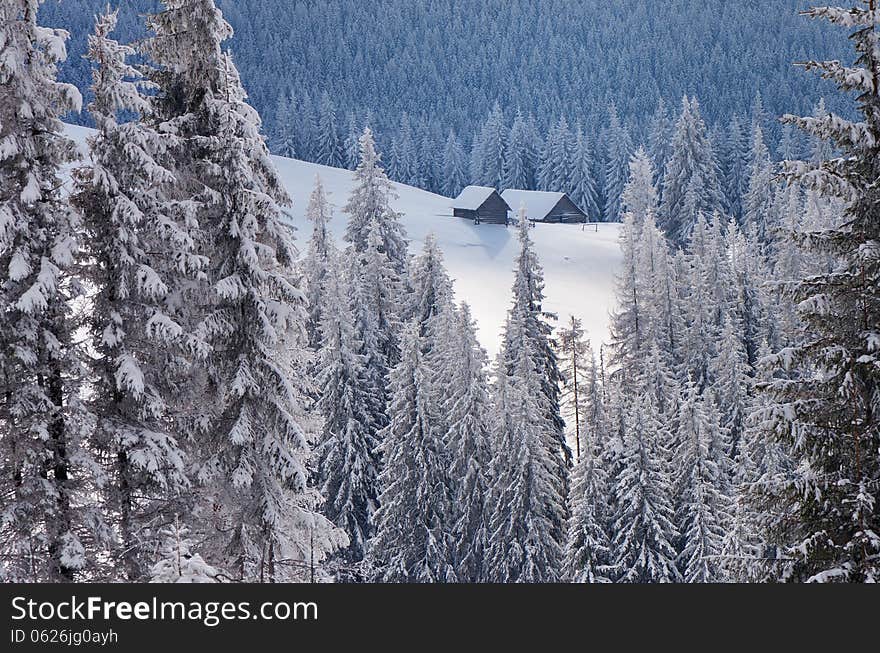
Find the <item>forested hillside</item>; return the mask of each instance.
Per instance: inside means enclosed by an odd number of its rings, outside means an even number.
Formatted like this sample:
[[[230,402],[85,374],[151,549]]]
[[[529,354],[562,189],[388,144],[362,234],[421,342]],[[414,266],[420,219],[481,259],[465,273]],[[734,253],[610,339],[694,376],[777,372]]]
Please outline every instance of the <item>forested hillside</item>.
[[[809,4],[804,0],[743,0],[713,4],[698,0],[663,0],[661,13],[655,3],[634,3],[621,0],[541,0],[441,0],[429,3],[392,1],[224,0],[217,3],[236,31],[230,44],[252,102],[261,113],[273,152],[335,165],[355,165],[358,135],[369,121],[396,180],[442,192],[451,130],[465,151],[497,102],[509,129],[517,110],[532,117],[541,136],[563,116],[573,130],[580,125],[587,142],[602,145],[612,102],[636,144],[646,140],[660,98],[675,111],[683,95],[698,97],[706,123],[724,129],[734,115],[745,116],[759,92],[768,116],[809,112],[827,88],[792,70],[792,62],[812,57],[847,59],[844,32],[800,18],[796,13]],[[42,23],[67,28],[72,34],[69,59],[62,67],[62,78],[85,90],[89,82],[87,63],[81,56],[96,13],[106,4],[105,0],[67,0],[42,5]],[[137,13],[155,9],[155,0],[110,3],[121,7],[119,37],[122,41],[141,35]],[[772,154],[782,131],[773,123],[767,138]],[[418,167],[407,163],[407,149],[420,161]],[[846,106],[836,99],[829,108]]]

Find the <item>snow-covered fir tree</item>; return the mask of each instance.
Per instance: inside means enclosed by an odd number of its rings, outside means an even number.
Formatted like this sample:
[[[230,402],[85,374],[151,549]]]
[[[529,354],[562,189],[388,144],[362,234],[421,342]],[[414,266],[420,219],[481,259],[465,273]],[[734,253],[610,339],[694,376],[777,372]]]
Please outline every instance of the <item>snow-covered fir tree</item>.
[[[572,201],[584,211],[588,220],[598,222],[601,215],[594,176],[593,167],[593,152],[590,145],[589,138],[579,125],[575,137],[575,147],[573,155],[569,193]]]
[[[498,189],[503,188],[505,177],[505,151],[508,135],[501,106],[496,103],[483,126],[480,134],[479,143],[480,152],[479,157],[480,165],[479,176],[474,182]]]
[[[553,328],[550,321],[557,319],[555,314],[544,311],[544,273],[534,248],[534,244],[529,233],[529,223],[522,208],[519,214],[517,227],[520,246],[520,251],[517,257],[513,290],[513,303],[508,316],[516,315],[523,328],[523,336],[530,341],[530,351],[540,378],[540,390],[539,407],[547,420],[550,430],[550,436],[558,442],[560,455],[565,467],[570,461],[571,453],[566,444],[564,431],[565,425],[560,412],[560,386],[561,378],[552,336]],[[502,341],[502,351],[508,370],[512,371],[515,365],[519,347],[518,334],[506,328]],[[567,470],[561,468],[558,472],[560,482],[567,478]]]
[[[859,123],[831,114],[819,117],[786,118],[816,139],[829,140],[840,150],[840,157],[818,162],[791,163],[785,169],[786,176],[822,194],[846,201],[844,223],[800,239],[809,252],[821,255],[831,254],[839,261],[833,270],[804,277],[794,292],[799,312],[809,331],[804,343],[791,346],[768,358],[782,377],[760,384],[773,401],[758,413],[767,435],[790,450],[795,472],[774,487],[766,487],[758,505],[764,507],[765,533],[769,541],[779,547],[782,559],[770,573],[781,580],[831,582],[876,582],[880,576],[880,518],[876,509],[880,474],[880,430],[875,414],[880,397],[877,326],[880,322],[880,254],[876,245],[880,237],[877,215],[878,191],[874,182],[880,172],[874,144],[879,137],[880,95],[876,71],[880,65],[876,50],[877,14],[873,3],[846,8],[812,8],[807,14],[851,30],[858,61],[850,68],[837,61],[808,62],[805,67],[833,80],[843,92],[858,93]]]
[[[341,275],[342,265],[332,244],[328,252],[328,268],[324,283],[324,309],[321,320],[322,340],[320,378],[321,395],[319,404],[324,420],[322,440],[318,449],[321,490],[326,502],[322,513],[348,534],[350,543],[345,553],[346,560],[353,563],[362,560],[366,551],[366,543],[372,533],[373,516],[377,507],[379,458],[377,432],[384,424],[377,424],[371,385],[366,377],[366,356],[360,354],[347,292]]]
[[[595,358],[590,350],[587,362],[583,392],[584,440],[583,449],[573,470],[568,501],[570,512],[565,553],[565,579],[571,582],[610,582],[611,551],[608,530],[610,508],[607,464],[610,440],[609,426],[605,413],[601,386]]]
[[[512,312],[506,326],[506,347],[510,348],[499,361],[492,414],[492,431],[494,455],[492,466],[493,483],[487,580],[494,582],[555,582],[561,580],[565,539],[567,484],[566,469],[557,436],[541,405],[542,374],[536,363],[523,314]]]
[[[672,241],[680,244],[686,241],[694,225],[694,221],[698,212],[709,214],[721,208],[722,202],[717,163],[712,146],[709,140],[705,123],[701,117],[697,100],[685,97],[682,101],[682,112],[676,124],[672,142],[672,151],[665,170],[662,184],[663,192],[658,221]]]
[[[450,132],[443,150],[442,166],[443,180],[441,190],[447,197],[456,197],[467,184],[467,156],[464,148],[454,132]]]
[[[406,325],[401,342],[401,359],[391,375],[390,425],[383,431],[381,449],[384,459],[380,480],[381,485],[380,506],[375,516],[376,535],[370,544],[370,560],[377,572],[377,579],[387,582],[452,582],[456,580],[454,545],[449,534],[452,497],[448,485],[448,457],[443,436],[436,427],[437,415],[431,379],[432,374],[423,351],[432,349],[431,335],[420,335],[418,325],[413,322]]]
[[[318,110],[316,153],[315,162],[334,167],[339,167],[343,165],[344,156],[340,139],[335,106],[326,90],[321,97]]]
[[[489,527],[491,478],[490,473],[492,457],[489,417],[490,403],[486,353],[478,343],[474,323],[468,304],[462,304],[456,314],[455,328],[450,351],[455,353],[449,381],[449,392],[442,407],[446,424],[446,444],[450,458],[450,478],[452,482],[454,523],[451,530],[455,549],[456,578],[460,582],[479,582],[485,579],[488,573],[485,561],[489,539]]]
[[[748,156],[749,146],[748,131],[744,127],[741,117],[734,114],[725,131],[723,141],[718,145],[719,162],[722,177],[721,181],[724,197],[724,210],[729,214],[739,219],[742,215],[742,201],[748,187]]]
[[[275,128],[275,136],[272,148],[273,152],[281,156],[293,158],[298,155],[296,140],[296,124],[294,113],[297,109],[295,99],[290,92],[280,94],[276,105]]]
[[[629,172],[626,184],[621,194],[621,210],[631,213],[633,217],[633,223],[636,228],[640,228],[648,213],[655,214],[657,209],[658,199],[654,178],[654,172],[651,161],[644,149],[639,147],[629,160]]]
[[[621,123],[615,106],[612,104],[609,109],[609,123],[604,135],[605,145],[604,196],[605,200],[604,209],[604,220],[610,222],[616,222],[621,220],[621,198],[624,187],[629,177],[629,164],[632,153],[631,137],[626,126]]]
[[[652,161],[656,177],[655,181],[658,185],[662,184],[663,172],[671,155],[671,145],[673,124],[664,101],[661,97],[651,122],[647,144],[647,151]],[[658,186],[661,191],[662,186]]]
[[[528,126],[521,112],[517,111],[508,135],[508,139],[504,152],[504,171],[503,186],[498,188],[527,189],[534,174],[532,169],[533,163],[530,150]]]
[[[150,583],[213,583],[222,581],[224,574],[206,562],[201,555],[193,550],[194,544],[189,535],[189,531],[175,516],[175,521],[171,525],[160,532],[161,542],[158,552],[159,558],[150,568]]]
[[[61,115],[80,109],[81,96],[73,86],[56,82],[56,66],[66,58],[66,32],[37,25],[38,0],[14,0],[0,5],[0,194],[0,435],[0,456],[4,460],[0,492],[4,498],[0,519],[0,576],[5,580],[70,582],[94,564],[93,551],[86,546],[107,539],[100,511],[87,497],[94,496],[105,480],[86,439],[93,426],[75,383],[82,375],[81,362],[84,355],[75,344],[74,332],[78,324],[70,302],[79,292],[70,275],[77,249],[78,218],[62,197],[61,166],[77,159],[75,142],[62,135]]]
[[[540,166],[537,175],[537,184],[542,191],[569,192],[571,181],[570,174],[574,167],[574,153],[575,141],[566,120],[563,116],[559,121],[550,128],[544,143]]]
[[[710,396],[700,396],[692,382],[685,391],[678,415],[678,428],[675,439],[678,446],[672,462],[677,475],[676,508],[675,521],[680,538],[679,567],[684,582],[717,582],[722,579],[720,568],[720,558],[725,531],[730,517],[727,475],[727,450],[718,450],[718,439],[726,435],[721,426],[717,410]]]
[[[747,189],[743,199],[743,208],[742,221],[745,228],[758,234],[761,239],[766,241],[768,237],[768,232],[771,227],[768,223],[771,198],[771,183],[773,174],[769,151],[764,142],[763,133],[757,125],[753,132],[751,145],[748,157],[749,161],[747,170],[748,178]]]
[[[593,362],[590,344],[585,338],[581,320],[572,315],[566,325],[558,330],[555,344],[557,348],[558,365],[562,381],[562,391],[560,395],[561,413],[566,422],[566,428],[569,441],[573,441],[576,459],[580,459],[582,424],[586,408],[584,392],[585,372]]]
[[[200,537],[210,544],[209,558],[241,580],[277,581],[292,577],[292,570],[312,555],[319,561],[347,539],[327,519],[315,513],[305,463],[310,448],[297,418],[299,399],[289,374],[302,371],[281,366],[277,359],[282,346],[297,348],[297,331],[305,324],[304,293],[294,285],[290,268],[295,255],[290,229],[282,222],[281,207],[290,204],[261,135],[259,116],[247,103],[235,66],[220,44],[233,33],[212,0],[166,0],[163,11],[147,16],[152,35],[144,42],[143,49],[162,70],[154,75],[164,128],[180,140],[175,162],[179,193],[189,193],[188,207],[199,226],[199,245],[209,260],[202,282],[187,293],[193,323],[211,344],[211,353],[191,376],[203,386],[205,394],[189,419],[195,478],[203,487],[193,515]]]
[[[329,254],[333,247],[332,235],[329,231],[329,224],[332,217],[330,206],[320,176],[316,175],[313,188],[306,210],[306,217],[312,224],[312,231],[307,250],[302,266],[306,288],[306,308],[308,315],[306,323],[306,331],[309,347],[316,352],[321,346],[323,312],[326,308],[325,285],[330,266]]]
[[[643,395],[634,398],[629,406],[622,407],[622,436],[616,458],[619,467],[614,476],[611,490],[614,504],[611,525],[612,576],[615,582],[644,583],[649,582],[676,582],[680,580],[674,545],[678,535],[673,520],[672,485],[669,475],[669,453],[666,447],[670,437],[650,396]]]
[[[354,174],[355,185],[343,210],[349,216],[345,236],[356,252],[363,252],[367,247],[371,225],[378,227],[381,244],[381,251],[386,254],[398,274],[403,274],[407,268],[407,250],[406,233],[400,222],[400,216],[391,207],[391,201],[397,197],[392,184],[381,165],[381,156],[376,150],[371,128],[367,127],[361,137],[360,146],[360,162]]]
[[[116,11],[100,17],[89,44],[89,57],[95,64],[92,89],[95,100],[88,106],[98,130],[89,140],[90,164],[78,170],[74,202],[82,213],[84,234],[81,274],[95,290],[90,305],[90,328],[95,355],[89,358],[91,374],[90,406],[96,418],[96,444],[112,462],[105,493],[116,542],[111,556],[120,564],[121,576],[132,582],[145,578],[155,545],[156,524],[188,506],[190,485],[186,473],[180,433],[173,421],[185,403],[176,381],[188,371],[188,363],[206,355],[206,344],[180,322],[175,293],[196,278],[206,264],[167,190],[174,185],[174,173],[160,162],[168,139],[150,126],[151,100],[139,87],[151,88],[125,60],[135,51],[109,38],[117,20]],[[139,116],[141,120],[119,122],[118,115],[125,111]]]

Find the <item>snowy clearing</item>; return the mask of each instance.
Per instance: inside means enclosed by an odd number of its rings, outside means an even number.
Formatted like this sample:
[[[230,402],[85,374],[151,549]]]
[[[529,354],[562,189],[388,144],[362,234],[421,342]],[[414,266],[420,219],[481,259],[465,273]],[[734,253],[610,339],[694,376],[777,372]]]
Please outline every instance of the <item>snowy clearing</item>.
[[[501,331],[510,300],[514,260],[518,250],[515,228],[488,224],[475,225],[468,220],[452,217],[452,199],[395,182],[394,187],[399,197],[392,204],[401,213],[413,253],[419,251],[428,233],[434,233],[443,251],[447,268],[455,284],[456,300],[468,302],[477,321],[480,340],[492,357],[498,352]],[[608,340],[609,313],[613,300],[613,279],[621,258],[618,240],[619,224],[603,224],[596,225],[537,224],[533,231],[533,238],[545,272],[546,310],[557,313],[562,321],[571,313],[582,319],[588,335],[595,345]],[[304,216],[316,173],[321,176],[334,212],[332,229],[340,243],[347,219],[340,209],[345,204],[353,184],[351,171],[280,157],[273,157],[287,189],[294,201],[291,216],[297,231],[297,240],[302,247],[311,229]],[[90,130],[68,125],[70,136],[83,143]]]

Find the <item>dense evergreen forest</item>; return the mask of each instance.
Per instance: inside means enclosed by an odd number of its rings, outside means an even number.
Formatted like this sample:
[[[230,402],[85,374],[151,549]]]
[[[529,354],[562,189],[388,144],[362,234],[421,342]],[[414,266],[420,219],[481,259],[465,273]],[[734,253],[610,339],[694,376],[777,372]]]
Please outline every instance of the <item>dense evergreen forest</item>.
[[[801,66],[833,82],[855,120],[829,111],[821,100],[776,126],[759,93],[723,132],[709,126],[694,94],[654,116],[645,148],[612,108],[599,150],[590,150],[586,133],[560,116],[535,151],[537,123],[519,112],[508,133],[501,104],[492,109],[472,147],[468,173],[495,184],[578,185],[609,220],[622,219],[609,343],[591,343],[577,316],[558,317],[546,311],[544,266],[524,207],[514,221],[518,246],[499,353],[492,363],[478,341],[470,307],[458,301],[438,240],[429,234],[416,253],[392,201],[396,193],[369,125],[355,138],[353,187],[341,209],[347,224],[339,242],[330,235],[331,206],[319,175],[307,204],[311,232],[301,253],[284,211],[292,204],[226,43],[234,32],[213,0],[167,0],[144,17],[146,38],[132,44],[115,40],[116,12],[104,13],[89,30],[90,100],[56,77],[68,34],[38,23],[39,0],[0,3],[0,580],[14,582],[616,582],[877,582],[880,578],[880,220],[880,53],[877,48],[880,13],[873,0],[848,8],[813,8],[808,16],[849,31],[854,65],[812,59]],[[422,176],[427,160],[392,140],[389,168]],[[84,107],[97,127],[81,144],[66,134],[61,118]],[[331,131],[321,130],[319,156],[337,155]],[[443,165],[464,160],[452,138]],[[601,196],[596,183],[593,151],[600,151]]]
[[[612,121],[612,104],[635,144],[647,142],[660,100],[675,114],[683,95],[699,98],[703,117],[713,130],[724,131],[735,116],[746,120],[759,93],[767,116],[809,112],[823,94],[830,94],[832,111],[845,107],[828,84],[818,84],[793,73],[792,62],[814,57],[847,59],[845,31],[801,19],[796,12],[809,6],[805,0],[741,0],[731,3],[707,3],[700,0],[664,0],[662,21],[657,19],[657,4],[610,1],[445,0],[425,4],[398,1],[224,0],[217,3],[236,32],[229,42],[253,105],[261,112],[272,152],[353,168],[357,158],[357,139],[365,124],[371,124],[393,179],[447,194],[456,194],[462,184],[449,181],[449,150],[458,144],[470,154],[496,104],[502,113],[505,130],[511,129],[518,110],[542,140],[561,118],[591,146],[594,171],[605,168],[605,134]],[[61,78],[88,92],[89,66],[82,56],[94,16],[107,4],[102,0],[67,0],[42,4],[42,23],[70,30],[69,59],[61,65]],[[123,42],[144,34],[139,12],[156,9],[155,0],[121,1],[118,36]],[[772,156],[777,159],[782,127],[769,120],[765,136]],[[464,181],[491,183],[468,169]],[[599,182],[599,206],[606,202]],[[536,179],[524,184],[539,187]]]

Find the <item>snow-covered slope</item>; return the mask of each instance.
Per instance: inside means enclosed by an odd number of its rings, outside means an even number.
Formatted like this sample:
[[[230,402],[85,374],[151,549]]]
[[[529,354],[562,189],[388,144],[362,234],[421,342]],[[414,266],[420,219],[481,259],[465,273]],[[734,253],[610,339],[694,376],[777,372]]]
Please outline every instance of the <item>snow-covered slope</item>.
[[[402,214],[413,252],[418,252],[428,233],[434,233],[444,253],[447,268],[455,283],[457,299],[467,301],[478,323],[480,340],[492,356],[497,352],[501,331],[510,300],[514,261],[518,249],[515,228],[487,224],[475,225],[469,221],[452,216],[451,199],[401,184],[394,184],[399,197],[392,205]],[[608,313],[612,304],[613,277],[620,260],[617,224],[561,225],[537,224],[532,233],[546,277],[546,310],[557,313],[563,322],[571,313],[583,319],[584,326],[595,345],[608,339]],[[333,232],[341,242],[346,217],[341,211],[352,188],[352,175],[350,171],[275,156],[279,172],[293,200],[292,220],[297,229],[297,240],[304,249],[310,227],[303,216],[316,174],[320,175],[334,209]],[[83,142],[89,130],[70,125],[70,135]]]

